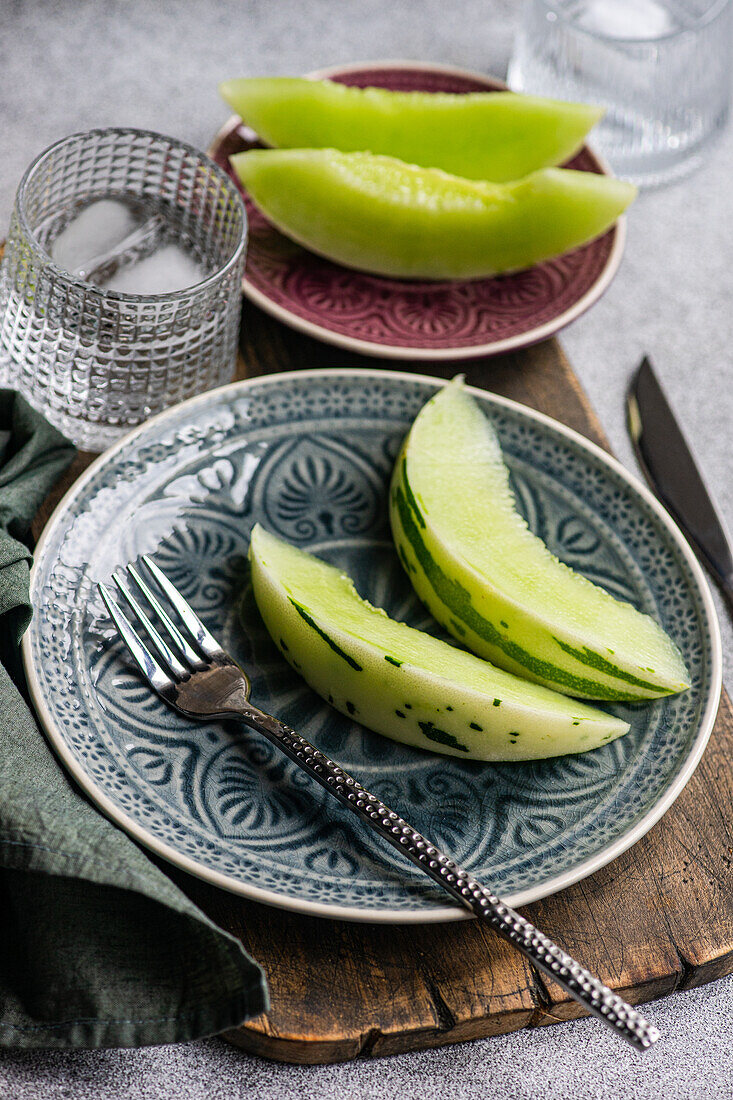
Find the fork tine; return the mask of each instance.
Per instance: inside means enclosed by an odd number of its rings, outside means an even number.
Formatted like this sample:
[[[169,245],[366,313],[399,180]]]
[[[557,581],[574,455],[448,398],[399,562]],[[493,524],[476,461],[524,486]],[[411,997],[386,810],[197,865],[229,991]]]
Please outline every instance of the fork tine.
[[[152,560],[146,555],[142,555],[142,560],[148,570],[179,615],[184,624],[204,653],[210,657],[220,656],[223,652],[220,645],[207,629],[190,606],[184,599],[173,585]]]
[[[119,635],[139,669],[143,677],[156,691],[160,692],[173,686],[172,680],[141,641],[128,619],[122,611],[116,604],[108,587],[100,582],[97,586],[101,597],[117,629]]]
[[[138,619],[158,653],[177,679],[185,678],[189,675],[189,671],[181,662],[177,656],[153,624],[148,616],[122,582],[122,578],[114,571],[112,577],[119,593],[126,602]]]
[[[199,654],[181,633],[166,611],[133,565],[127,565],[127,572],[143,595],[155,614],[172,638],[176,646],[183,654],[187,662],[194,668],[202,668],[206,666]]]

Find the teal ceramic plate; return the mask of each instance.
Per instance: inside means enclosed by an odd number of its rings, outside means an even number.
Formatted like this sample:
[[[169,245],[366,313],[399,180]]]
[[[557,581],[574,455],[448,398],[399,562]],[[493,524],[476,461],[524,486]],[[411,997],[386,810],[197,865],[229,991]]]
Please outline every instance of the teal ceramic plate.
[[[76,780],[105,813],[160,856],[217,885],[266,903],[336,918],[398,922],[458,919],[468,914],[446,902],[445,896],[253,731],[230,724],[194,724],[176,715],[149,692],[129,666],[96,593],[96,583],[143,553],[152,554],[208,625],[252,675],[254,702],[294,726],[510,903],[518,905],[554,892],[607,863],[641,837],[672,803],[694,771],[712,727],[720,688],[720,643],[711,599],[698,565],[676,528],[647,491],[606,455],[566,428],[510,402],[474,390],[499,432],[520,507],[531,526],[561,558],[613,592],[659,618],[680,646],[692,674],[692,689],[679,697],[614,709],[633,724],[629,735],[591,753],[520,765],[486,765],[409,749],[368,731],[326,706],[285,663],[268,637],[251,598],[246,563],[249,531],[255,522],[346,567],[364,596],[418,627],[433,628],[404,576],[390,542],[385,503],[389,475],[400,441],[421,406],[440,381],[374,369],[296,372],[240,383],[203,395],[153,419],[100,458],[59,505],[38,548],[32,580],[34,619],[23,645],[31,692],[53,746]]]

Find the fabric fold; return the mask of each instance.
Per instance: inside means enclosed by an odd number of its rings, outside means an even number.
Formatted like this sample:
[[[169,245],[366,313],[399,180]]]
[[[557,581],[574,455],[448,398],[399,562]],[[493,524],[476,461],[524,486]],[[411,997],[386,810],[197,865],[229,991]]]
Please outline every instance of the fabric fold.
[[[267,992],[263,974],[238,940],[213,924],[128,836],[112,824],[81,794],[52,752],[23,696],[19,641],[30,620],[28,530],[37,508],[73,457],[73,447],[22,398],[9,391],[0,391],[0,890],[0,1045],[11,1047],[135,1046],[183,1041],[232,1028],[267,1009]]]

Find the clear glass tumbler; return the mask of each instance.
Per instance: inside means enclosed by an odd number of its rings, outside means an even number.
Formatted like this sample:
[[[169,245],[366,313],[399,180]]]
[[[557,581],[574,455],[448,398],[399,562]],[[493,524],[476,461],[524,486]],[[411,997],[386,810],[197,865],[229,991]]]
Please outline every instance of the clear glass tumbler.
[[[606,107],[606,115],[591,135],[592,146],[605,156],[616,173],[642,185],[657,185],[687,173],[701,162],[710,139],[723,128],[728,116],[730,97],[733,1],[729,0],[526,0],[509,70],[509,84],[514,90],[567,99],[592,102]]]
[[[247,221],[241,197],[231,179],[203,153],[181,142],[152,132],[130,129],[105,129],[72,135],[49,148],[30,165],[19,186],[0,274],[0,384],[18,389],[77,445],[90,450],[103,450],[132,427],[171,404],[230,380],[234,369],[241,309],[241,281],[246,249]],[[138,204],[165,226],[164,239],[185,252],[187,267],[199,273],[193,286],[160,294],[121,293],[91,283],[62,269],[52,258],[53,241],[81,210],[98,198]]]

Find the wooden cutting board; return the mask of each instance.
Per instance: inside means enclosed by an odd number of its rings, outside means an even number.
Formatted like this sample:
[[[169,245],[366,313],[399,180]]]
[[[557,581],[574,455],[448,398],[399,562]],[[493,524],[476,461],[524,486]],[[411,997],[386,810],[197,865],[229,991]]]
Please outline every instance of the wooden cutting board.
[[[224,1037],[246,1050],[282,1062],[323,1063],[416,1050],[581,1016],[580,1007],[487,928],[474,921],[422,927],[367,925],[305,917],[245,901],[166,867],[183,889],[211,918],[238,937],[267,973],[272,1008]],[[733,710],[724,691],[715,729],[695,776],[667,814],[639,843],[597,874],[524,910],[524,914],[615,990],[635,1004],[702,984],[733,971]],[[459,366],[468,382],[521,402],[558,419],[607,448],[604,432],[556,340],[551,340],[524,351]],[[337,366],[392,366],[447,377],[457,372],[453,364],[386,364],[332,348],[290,331],[245,302],[238,378],[298,368]],[[36,535],[65,489],[93,457],[81,454],[36,518]]]

